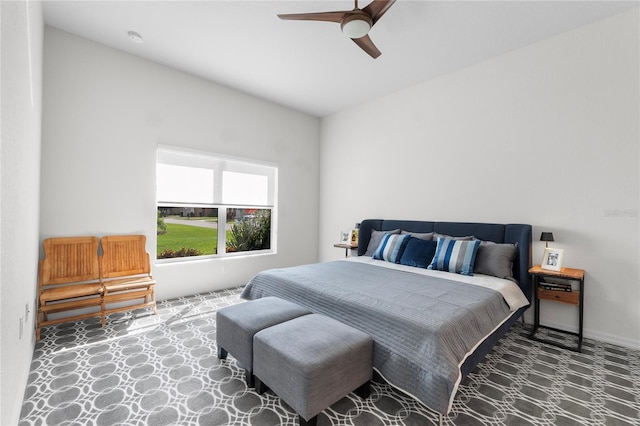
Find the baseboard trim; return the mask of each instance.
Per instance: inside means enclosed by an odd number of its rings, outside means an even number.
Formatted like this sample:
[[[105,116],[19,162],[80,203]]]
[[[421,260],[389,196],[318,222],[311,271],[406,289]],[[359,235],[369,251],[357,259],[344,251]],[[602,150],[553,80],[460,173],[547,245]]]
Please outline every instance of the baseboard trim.
[[[640,340],[634,340],[619,336],[592,330],[584,329],[583,332],[584,338],[592,339],[606,343],[612,344],[635,350],[640,350]],[[569,331],[575,333],[579,332],[577,328],[554,322],[545,322],[545,325],[559,329]]]
[[[617,336],[606,333],[584,330],[584,337],[608,343],[616,345],[635,350],[640,350],[640,341],[636,340],[629,339],[619,336]]]
[[[35,328],[29,327],[30,333],[30,344],[31,348],[29,356],[24,358],[25,364],[21,369],[22,374],[19,380],[19,384],[20,388],[15,391],[16,398],[14,398],[13,405],[11,412],[9,415],[11,424],[17,425],[20,420],[20,416],[24,400],[24,396],[31,371],[31,366],[36,343],[35,336]]]

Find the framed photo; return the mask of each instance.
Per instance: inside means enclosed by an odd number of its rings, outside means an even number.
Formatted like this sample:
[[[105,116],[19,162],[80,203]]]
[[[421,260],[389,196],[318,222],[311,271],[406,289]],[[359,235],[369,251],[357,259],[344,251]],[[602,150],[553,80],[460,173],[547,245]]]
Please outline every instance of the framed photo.
[[[545,248],[541,264],[541,268],[544,269],[556,271],[560,271],[562,269],[563,253],[563,249]]]
[[[359,230],[357,229],[353,229],[350,233],[350,244],[353,246],[357,246],[358,244],[358,238]]]
[[[350,232],[348,231],[340,231],[340,236],[339,243],[342,244],[349,244],[350,242]]]

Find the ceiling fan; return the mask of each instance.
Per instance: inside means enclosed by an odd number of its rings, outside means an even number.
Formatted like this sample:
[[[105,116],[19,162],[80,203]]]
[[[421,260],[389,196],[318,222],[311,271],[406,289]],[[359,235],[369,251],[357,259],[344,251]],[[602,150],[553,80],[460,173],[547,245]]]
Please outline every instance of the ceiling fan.
[[[278,17],[284,20],[301,20],[320,21],[340,23],[343,33],[350,38],[368,54],[375,59],[381,54],[368,35],[369,30],[384,14],[393,4],[397,0],[374,0],[363,9],[358,9],[358,0],[354,0],[355,8],[350,11],[319,12],[315,13],[285,14],[279,14]]]

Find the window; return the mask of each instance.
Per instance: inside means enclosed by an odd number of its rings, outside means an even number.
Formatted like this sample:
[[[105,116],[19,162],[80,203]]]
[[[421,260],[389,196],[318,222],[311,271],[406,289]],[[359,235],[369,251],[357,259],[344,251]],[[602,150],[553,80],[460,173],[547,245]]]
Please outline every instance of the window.
[[[157,159],[157,259],[220,255],[251,251],[275,251],[273,230],[274,208],[276,203],[277,167],[268,164],[163,146],[159,146]]]

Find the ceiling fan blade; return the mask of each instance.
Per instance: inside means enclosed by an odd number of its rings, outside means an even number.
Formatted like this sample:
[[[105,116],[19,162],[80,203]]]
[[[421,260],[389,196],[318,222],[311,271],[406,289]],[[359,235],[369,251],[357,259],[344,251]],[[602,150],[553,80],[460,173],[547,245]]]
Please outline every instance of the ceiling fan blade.
[[[370,4],[363,9],[362,10],[366,13],[370,15],[374,25],[378,21],[395,2],[397,0],[373,0]]]
[[[279,14],[278,17],[284,20],[301,20],[318,21],[333,22],[340,23],[345,16],[350,12],[347,11],[337,11],[333,12],[325,12],[311,13],[289,14]]]
[[[368,35],[362,37],[357,39],[352,39],[355,43],[374,59],[380,56],[381,52],[378,49],[374,44]]]

